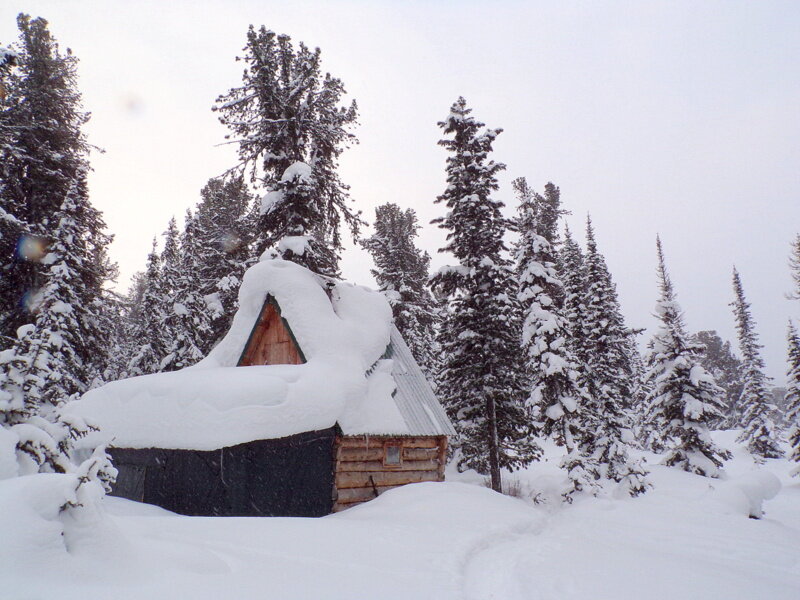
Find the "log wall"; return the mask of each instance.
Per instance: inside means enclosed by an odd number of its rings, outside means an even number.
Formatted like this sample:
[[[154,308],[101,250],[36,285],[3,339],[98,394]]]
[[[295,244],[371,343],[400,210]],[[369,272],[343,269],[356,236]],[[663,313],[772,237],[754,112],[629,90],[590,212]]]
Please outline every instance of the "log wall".
[[[410,483],[433,481],[444,481],[444,468],[446,460],[447,436],[393,437],[381,436],[340,436],[336,442],[334,500],[333,512],[337,512],[372,499],[386,491]],[[385,464],[385,448],[390,445],[399,446],[401,461],[398,465]]]
[[[290,364],[300,364],[304,362],[295,342],[286,327],[278,311],[272,303],[266,302],[258,321],[253,330],[247,345],[239,362],[239,366]]]

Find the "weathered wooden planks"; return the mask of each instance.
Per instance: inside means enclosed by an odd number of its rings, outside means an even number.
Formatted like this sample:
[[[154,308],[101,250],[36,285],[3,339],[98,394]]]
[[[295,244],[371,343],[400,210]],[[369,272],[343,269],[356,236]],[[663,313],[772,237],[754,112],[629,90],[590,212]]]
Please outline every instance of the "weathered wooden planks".
[[[382,448],[385,443],[396,444],[404,447],[421,448],[439,448],[439,437],[390,437],[374,435],[366,435],[364,436],[347,436],[340,438],[339,443],[340,447],[345,448]]]
[[[400,465],[384,466],[383,461],[343,461],[339,463],[338,472],[380,472],[385,470],[389,471],[437,471],[439,466],[438,460],[412,461],[404,460]]]
[[[404,460],[434,460],[438,458],[439,454],[438,448],[404,448],[402,455]]]
[[[387,490],[411,483],[443,481],[446,456],[447,438],[443,436],[396,437],[392,436],[342,436],[337,441],[335,482],[336,498],[333,511],[337,512],[372,499]],[[401,446],[402,462],[398,465],[384,465],[385,446]]]
[[[296,345],[284,324],[278,312],[272,304],[267,303],[252,334],[248,345],[240,362],[240,366],[286,364],[301,364],[303,361]]]
[[[413,483],[438,480],[438,474],[436,470],[422,470],[418,471],[395,471],[373,472],[337,472],[335,482],[337,489],[341,489],[363,487],[369,487],[374,483],[375,486],[402,485]]]
[[[376,498],[376,490],[379,496],[383,492],[402,486],[398,485],[393,485],[389,486],[383,486],[369,487],[342,489],[338,491],[337,504],[351,504],[358,503],[370,500]]]

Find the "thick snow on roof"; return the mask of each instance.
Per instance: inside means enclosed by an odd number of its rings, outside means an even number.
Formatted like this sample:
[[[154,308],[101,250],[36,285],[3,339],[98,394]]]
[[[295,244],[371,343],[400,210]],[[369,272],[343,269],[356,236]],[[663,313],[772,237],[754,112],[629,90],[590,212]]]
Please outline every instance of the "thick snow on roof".
[[[339,424],[345,434],[409,434],[409,428],[392,397],[395,387],[390,360],[379,362],[390,341],[391,310],[383,295],[365,287],[324,279],[293,263],[277,259],[261,261],[246,272],[239,295],[240,307],[226,336],[201,363],[184,370],[132,378],[111,383],[91,391],[65,408],[66,412],[86,417],[101,429],[85,440],[90,446],[106,441],[117,447],[138,448],[153,447],[210,450],[260,439],[277,438]],[[236,366],[268,294],[276,299],[308,363],[300,365]]]

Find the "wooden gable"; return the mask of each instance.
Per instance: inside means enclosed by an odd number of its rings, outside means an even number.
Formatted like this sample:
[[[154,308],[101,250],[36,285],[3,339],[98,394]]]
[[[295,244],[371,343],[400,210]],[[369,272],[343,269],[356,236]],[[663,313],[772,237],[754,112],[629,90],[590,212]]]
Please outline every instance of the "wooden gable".
[[[272,297],[268,296],[264,303],[258,320],[255,324],[237,366],[292,364],[301,364],[306,362],[287,322],[281,317],[280,308],[277,303]]]

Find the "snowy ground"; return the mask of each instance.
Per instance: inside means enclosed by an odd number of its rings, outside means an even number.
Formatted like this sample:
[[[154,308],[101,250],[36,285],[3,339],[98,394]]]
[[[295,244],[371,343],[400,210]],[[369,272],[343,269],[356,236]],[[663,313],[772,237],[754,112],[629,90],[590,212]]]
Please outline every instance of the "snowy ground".
[[[259,518],[190,518],[115,498],[104,498],[101,511],[82,523],[63,524],[36,504],[46,500],[46,493],[20,478],[0,482],[0,594],[3,599],[165,599],[360,599],[375,598],[619,600],[632,599],[746,599],[797,600],[800,596],[800,478],[789,479],[787,461],[775,460],[757,468],[744,450],[736,448],[735,459],[726,465],[727,480],[710,480],[659,466],[651,466],[654,489],[641,498],[578,499],[571,507],[552,502],[534,506],[529,499],[534,488],[546,499],[557,488],[558,472],[550,463],[536,465],[511,482],[523,499],[499,495],[472,483],[419,484],[394,490],[365,505],[321,519]],[[747,518],[759,494],[769,496],[775,479],[763,473],[772,473],[784,485],[774,498],[764,503],[765,516],[759,520]],[[716,437],[722,445],[734,448],[730,431]],[[36,485],[47,487],[47,476]]]

